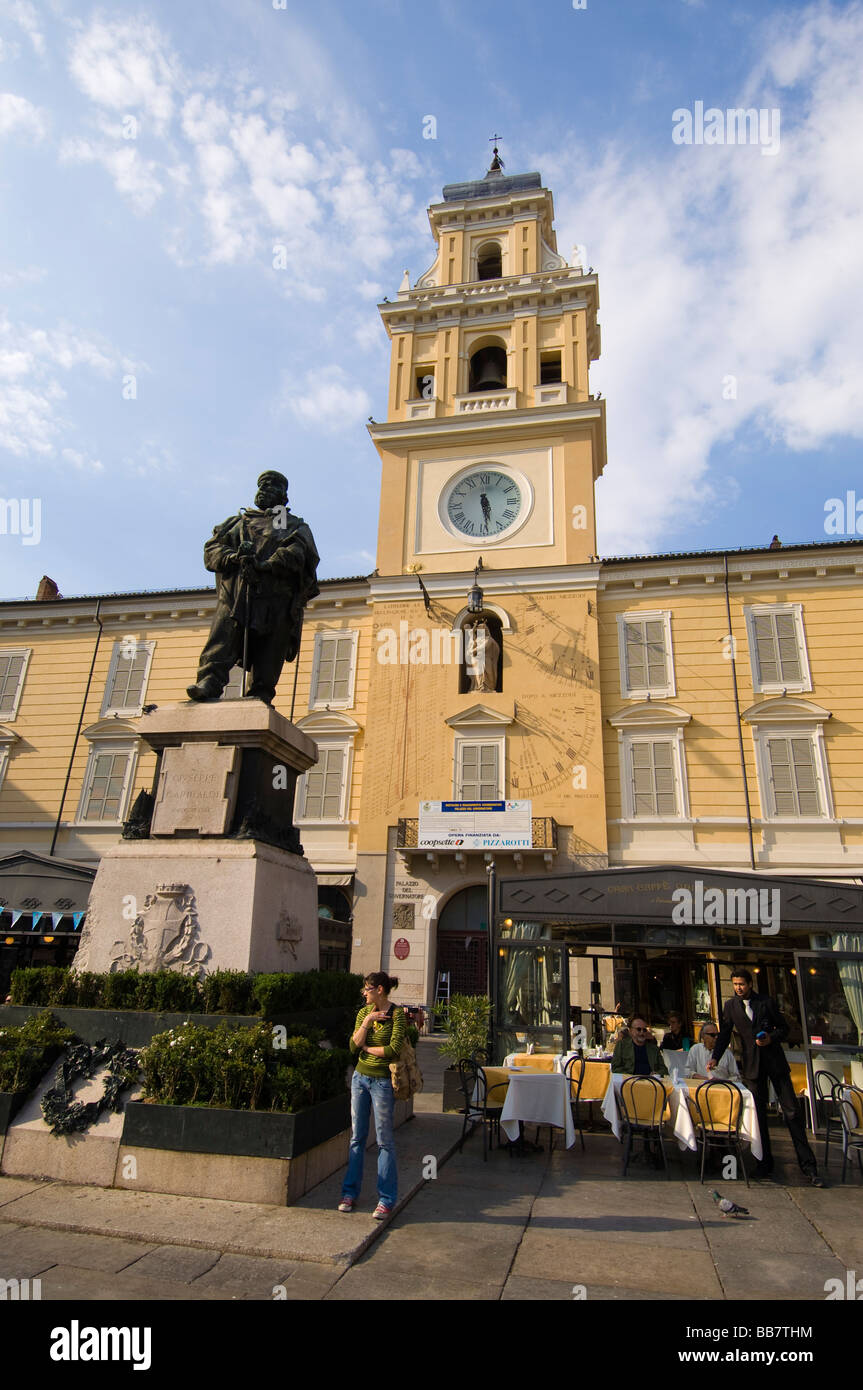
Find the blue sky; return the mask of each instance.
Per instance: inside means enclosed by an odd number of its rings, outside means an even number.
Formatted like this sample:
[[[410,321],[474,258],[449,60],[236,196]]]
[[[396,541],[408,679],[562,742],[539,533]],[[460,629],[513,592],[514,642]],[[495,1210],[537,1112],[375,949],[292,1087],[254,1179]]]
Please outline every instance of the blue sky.
[[[385,415],[388,348],[375,303],[395,294],[406,266],[414,281],[434,258],[425,210],[446,183],[481,175],[495,130],[510,172],[539,169],[555,197],[558,249],[568,260],[576,243],[599,273],[604,348],[591,379],[607,400],[609,463],[598,488],[601,554],[625,553],[823,539],[826,500],[863,487],[863,336],[860,329],[863,271],[863,4],[712,0],[546,0],[539,6],[482,0],[319,1],[221,0],[93,5],[55,0],[0,0],[0,497],[41,503],[40,543],[0,534],[0,595],[31,596],[44,572],[67,594],[205,585],[201,546],[215,523],[251,501],[258,471],[278,466],[291,478],[291,505],[313,525],[326,576],[368,573],[374,566],[380,472],[364,422]],[[757,144],[675,144],[672,113],[696,106],[780,111],[779,150],[766,156]]]

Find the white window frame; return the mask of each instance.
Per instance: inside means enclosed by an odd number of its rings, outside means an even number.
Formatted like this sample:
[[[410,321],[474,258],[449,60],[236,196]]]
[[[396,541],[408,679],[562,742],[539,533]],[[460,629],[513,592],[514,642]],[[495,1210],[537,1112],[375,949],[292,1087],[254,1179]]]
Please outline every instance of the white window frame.
[[[812,684],[805,633],[802,603],[780,603],[744,606],[752,681],[754,693],[771,694],[780,694],[785,691],[799,693],[812,691]],[[756,616],[784,614],[791,613],[795,620],[801,675],[800,681],[785,682],[781,680],[765,682],[760,681],[754,620]]]
[[[352,779],[353,737],[338,736],[326,737],[314,735],[320,754],[329,751],[340,751],[343,755],[340,795],[339,814],[335,817],[307,817],[305,808],[309,774],[316,769],[311,768],[304,772],[298,780],[295,798],[295,822],[300,825],[341,825],[347,823],[350,806],[350,792]]]
[[[15,743],[20,742],[20,735],[0,724],[0,790],[2,790],[9,762],[11,750]]]
[[[477,733],[456,733],[454,740],[453,761],[453,796],[455,800],[472,799],[463,797],[461,788],[462,778],[463,752],[466,746],[476,747],[491,746],[497,750],[497,764],[498,784],[496,794],[492,799],[499,800],[505,799],[506,778],[506,733],[494,734]]]
[[[643,725],[637,728],[619,729],[621,761],[621,801],[624,819],[639,824],[655,822],[671,823],[690,820],[690,814],[685,755],[684,732],[682,727],[671,728],[667,725],[653,726]],[[643,742],[655,743],[662,742],[670,744],[672,749],[672,767],[676,808],[673,814],[650,813],[642,814],[636,812],[633,785],[632,750],[634,744]]]
[[[18,647],[2,647],[0,651],[0,655],[13,657],[18,656],[24,657],[17,687],[11,707],[5,709],[0,705],[0,720],[8,722],[17,719],[18,710],[31,655],[33,649]]]
[[[75,824],[84,827],[113,826],[120,825],[127,819],[131,792],[134,786],[137,767],[139,742],[127,733],[113,737],[95,734],[91,736],[91,745],[75,818]],[[128,755],[117,820],[98,820],[85,818],[84,813],[95,776],[98,756],[107,753]]]
[[[101,712],[101,718],[116,715],[130,717],[139,716],[146,701],[147,690],[152,664],[153,655],[156,644],[154,640],[135,639],[137,648],[147,650],[148,657],[141,692],[140,702],[134,706],[121,706],[110,703],[110,698],[120,661],[126,659],[121,656],[125,638],[115,639],[104,690]]]
[[[633,610],[617,616],[619,652],[620,688],[621,697],[626,699],[671,698],[675,696],[676,690],[671,628],[671,610]],[[626,624],[643,623],[649,621],[659,621],[663,622],[664,640],[668,680],[663,685],[629,687],[626,657]]]
[[[321,629],[315,635],[315,645],[310,690],[310,710],[319,710],[328,709],[335,710],[352,708],[354,703],[359,629]],[[319,671],[323,645],[327,640],[336,640],[352,638],[351,665],[348,695],[344,699],[324,698],[318,694]]]
[[[813,721],[808,723],[796,722],[759,723],[753,727],[762,817],[765,822],[785,824],[818,823],[836,820],[822,723]],[[776,814],[768,744],[769,738],[807,738],[812,748],[820,811],[816,814],[809,813],[798,815]]]

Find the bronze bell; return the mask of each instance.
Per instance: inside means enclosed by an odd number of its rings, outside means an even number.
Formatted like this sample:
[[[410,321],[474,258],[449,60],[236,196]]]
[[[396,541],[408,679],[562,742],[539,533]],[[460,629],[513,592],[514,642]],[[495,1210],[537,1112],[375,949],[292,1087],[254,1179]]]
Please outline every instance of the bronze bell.
[[[478,350],[471,359],[471,391],[490,391],[507,389],[507,368],[506,353],[504,349],[496,346],[490,346]]]

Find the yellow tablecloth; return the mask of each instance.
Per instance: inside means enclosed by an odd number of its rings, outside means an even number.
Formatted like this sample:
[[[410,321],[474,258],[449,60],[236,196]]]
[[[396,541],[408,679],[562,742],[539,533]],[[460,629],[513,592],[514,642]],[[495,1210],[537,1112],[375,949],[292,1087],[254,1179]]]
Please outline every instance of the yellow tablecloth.
[[[542,1072],[553,1072],[557,1069],[555,1054],[514,1054],[508,1060],[514,1066]]]

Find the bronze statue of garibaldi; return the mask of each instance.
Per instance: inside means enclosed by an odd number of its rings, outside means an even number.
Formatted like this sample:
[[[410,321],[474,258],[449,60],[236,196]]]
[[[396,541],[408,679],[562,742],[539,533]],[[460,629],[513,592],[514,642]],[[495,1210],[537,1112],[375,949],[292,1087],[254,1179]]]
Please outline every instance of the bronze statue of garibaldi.
[[[320,593],[315,575],[319,557],[311,531],[303,519],[290,513],[287,504],[288,480],[278,471],[266,471],[259,476],[254,509],[244,509],[217,526],[204,548],[204,566],[217,575],[217,609],[206,644],[201,653],[196,683],[186,690],[192,700],[219,700],[233,667],[240,664],[252,676],[246,695],[271,704],[284,662],[294,660],[298,653],[305,604]]]

